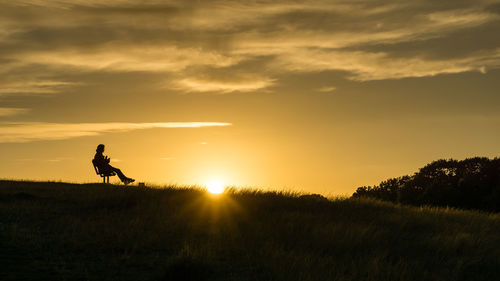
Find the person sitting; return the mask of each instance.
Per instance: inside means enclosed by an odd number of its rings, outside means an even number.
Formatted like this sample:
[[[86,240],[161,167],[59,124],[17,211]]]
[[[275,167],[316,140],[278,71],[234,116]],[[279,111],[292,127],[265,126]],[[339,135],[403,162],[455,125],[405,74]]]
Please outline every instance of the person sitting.
[[[102,143],[97,146],[95,157],[94,155],[94,160],[96,164],[100,171],[109,172],[115,172],[123,183],[126,185],[135,181],[134,179],[126,177],[122,172],[121,170],[110,165],[110,161],[111,159],[106,156],[103,155],[104,149],[105,151],[105,147]]]

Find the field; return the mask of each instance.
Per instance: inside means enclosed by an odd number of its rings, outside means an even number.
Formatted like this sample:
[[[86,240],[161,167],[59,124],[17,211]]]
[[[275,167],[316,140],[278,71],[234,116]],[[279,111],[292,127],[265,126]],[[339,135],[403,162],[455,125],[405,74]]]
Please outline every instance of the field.
[[[310,280],[465,280],[498,280],[500,272],[500,215],[440,208],[420,208],[401,206],[364,199],[342,199],[326,200],[319,197],[296,194],[245,190],[241,191],[232,190],[216,197],[196,188],[167,187],[163,188],[144,188],[94,184],[78,184],[7,181],[0,181],[0,280]]]

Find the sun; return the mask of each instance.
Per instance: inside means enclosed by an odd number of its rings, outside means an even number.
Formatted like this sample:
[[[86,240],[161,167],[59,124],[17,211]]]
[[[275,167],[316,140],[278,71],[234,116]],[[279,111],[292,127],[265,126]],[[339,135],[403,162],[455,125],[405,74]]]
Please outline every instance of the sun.
[[[224,186],[223,182],[219,181],[211,181],[207,183],[206,186],[207,191],[213,194],[220,194],[224,192]]]

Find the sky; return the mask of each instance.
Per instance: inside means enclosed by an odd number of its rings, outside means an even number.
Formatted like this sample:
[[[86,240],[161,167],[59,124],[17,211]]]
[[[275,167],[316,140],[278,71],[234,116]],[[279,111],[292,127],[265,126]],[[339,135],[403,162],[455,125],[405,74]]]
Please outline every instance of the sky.
[[[90,162],[98,144],[103,143],[114,165],[139,182],[188,185],[220,181],[227,185],[349,196],[358,186],[373,185],[385,179],[413,173],[431,161],[444,158],[462,159],[475,156],[500,157],[500,0],[417,0],[411,1],[377,0],[254,1],[248,0],[222,1],[42,0],[0,1],[0,178],[81,182],[99,182]]]

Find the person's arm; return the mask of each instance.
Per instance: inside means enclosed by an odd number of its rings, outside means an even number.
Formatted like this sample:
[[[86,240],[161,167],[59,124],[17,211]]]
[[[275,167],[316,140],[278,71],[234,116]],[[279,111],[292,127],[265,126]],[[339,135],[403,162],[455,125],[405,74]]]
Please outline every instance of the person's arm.
[[[109,163],[109,162],[104,155],[97,153],[94,158],[99,166],[105,165]]]

